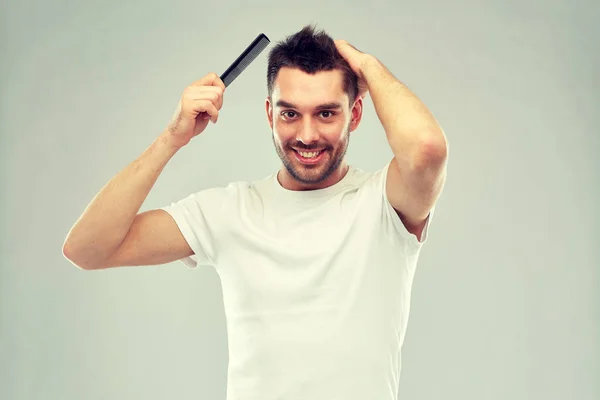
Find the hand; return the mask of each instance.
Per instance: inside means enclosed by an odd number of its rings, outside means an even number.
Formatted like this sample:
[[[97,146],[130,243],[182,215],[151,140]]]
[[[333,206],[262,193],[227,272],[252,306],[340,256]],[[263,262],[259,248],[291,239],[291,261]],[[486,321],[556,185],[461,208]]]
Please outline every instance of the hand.
[[[199,80],[193,83],[184,90],[182,97],[174,114],[171,122],[166,131],[170,141],[179,147],[185,146],[194,137],[202,133],[207,126],[210,120],[215,124],[218,120],[219,110],[221,110],[225,88],[224,84],[217,74],[211,72]]]
[[[362,70],[363,66],[369,59],[370,55],[362,52],[357,49],[344,40],[335,40],[334,42],[340,55],[345,59],[358,77],[358,97],[364,98],[368,92],[368,85],[364,77]]]

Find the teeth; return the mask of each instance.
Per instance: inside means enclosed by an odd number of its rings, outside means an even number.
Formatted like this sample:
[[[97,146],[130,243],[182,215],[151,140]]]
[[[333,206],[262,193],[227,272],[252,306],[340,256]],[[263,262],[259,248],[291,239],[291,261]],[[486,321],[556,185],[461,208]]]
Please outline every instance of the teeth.
[[[302,157],[309,158],[313,158],[320,154],[320,151],[316,152],[299,152],[299,153]]]

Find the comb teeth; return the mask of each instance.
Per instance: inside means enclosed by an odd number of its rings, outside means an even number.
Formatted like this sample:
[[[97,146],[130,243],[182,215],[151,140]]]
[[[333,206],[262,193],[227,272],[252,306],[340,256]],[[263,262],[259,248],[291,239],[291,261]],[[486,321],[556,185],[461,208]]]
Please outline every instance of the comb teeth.
[[[220,77],[226,87],[232,83],[268,45],[270,41],[267,36],[261,33],[255,39],[244,51],[227,69]]]

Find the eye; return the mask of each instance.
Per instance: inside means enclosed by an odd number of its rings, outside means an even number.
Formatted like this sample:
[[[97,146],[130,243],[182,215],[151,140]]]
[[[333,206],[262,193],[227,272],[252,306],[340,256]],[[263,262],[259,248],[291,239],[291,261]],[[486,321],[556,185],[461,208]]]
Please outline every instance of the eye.
[[[327,114],[327,116],[325,115],[323,116],[327,119],[328,117],[332,117],[336,114],[334,112],[330,111],[324,111],[323,110],[322,115],[325,114]]]
[[[295,116],[295,112],[293,111],[285,111],[280,114],[287,118],[293,118]],[[292,114],[291,116],[289,115]]]

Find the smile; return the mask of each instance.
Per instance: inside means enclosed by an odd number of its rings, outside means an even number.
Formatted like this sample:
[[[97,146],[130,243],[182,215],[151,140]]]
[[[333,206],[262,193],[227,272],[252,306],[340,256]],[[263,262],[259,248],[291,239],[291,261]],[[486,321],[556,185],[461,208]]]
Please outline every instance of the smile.
[[[305,164],[314,164],[318,162],[323,156],[326,150],[322,150],[309,152],[294,150],[297,159],[301,162]]]

